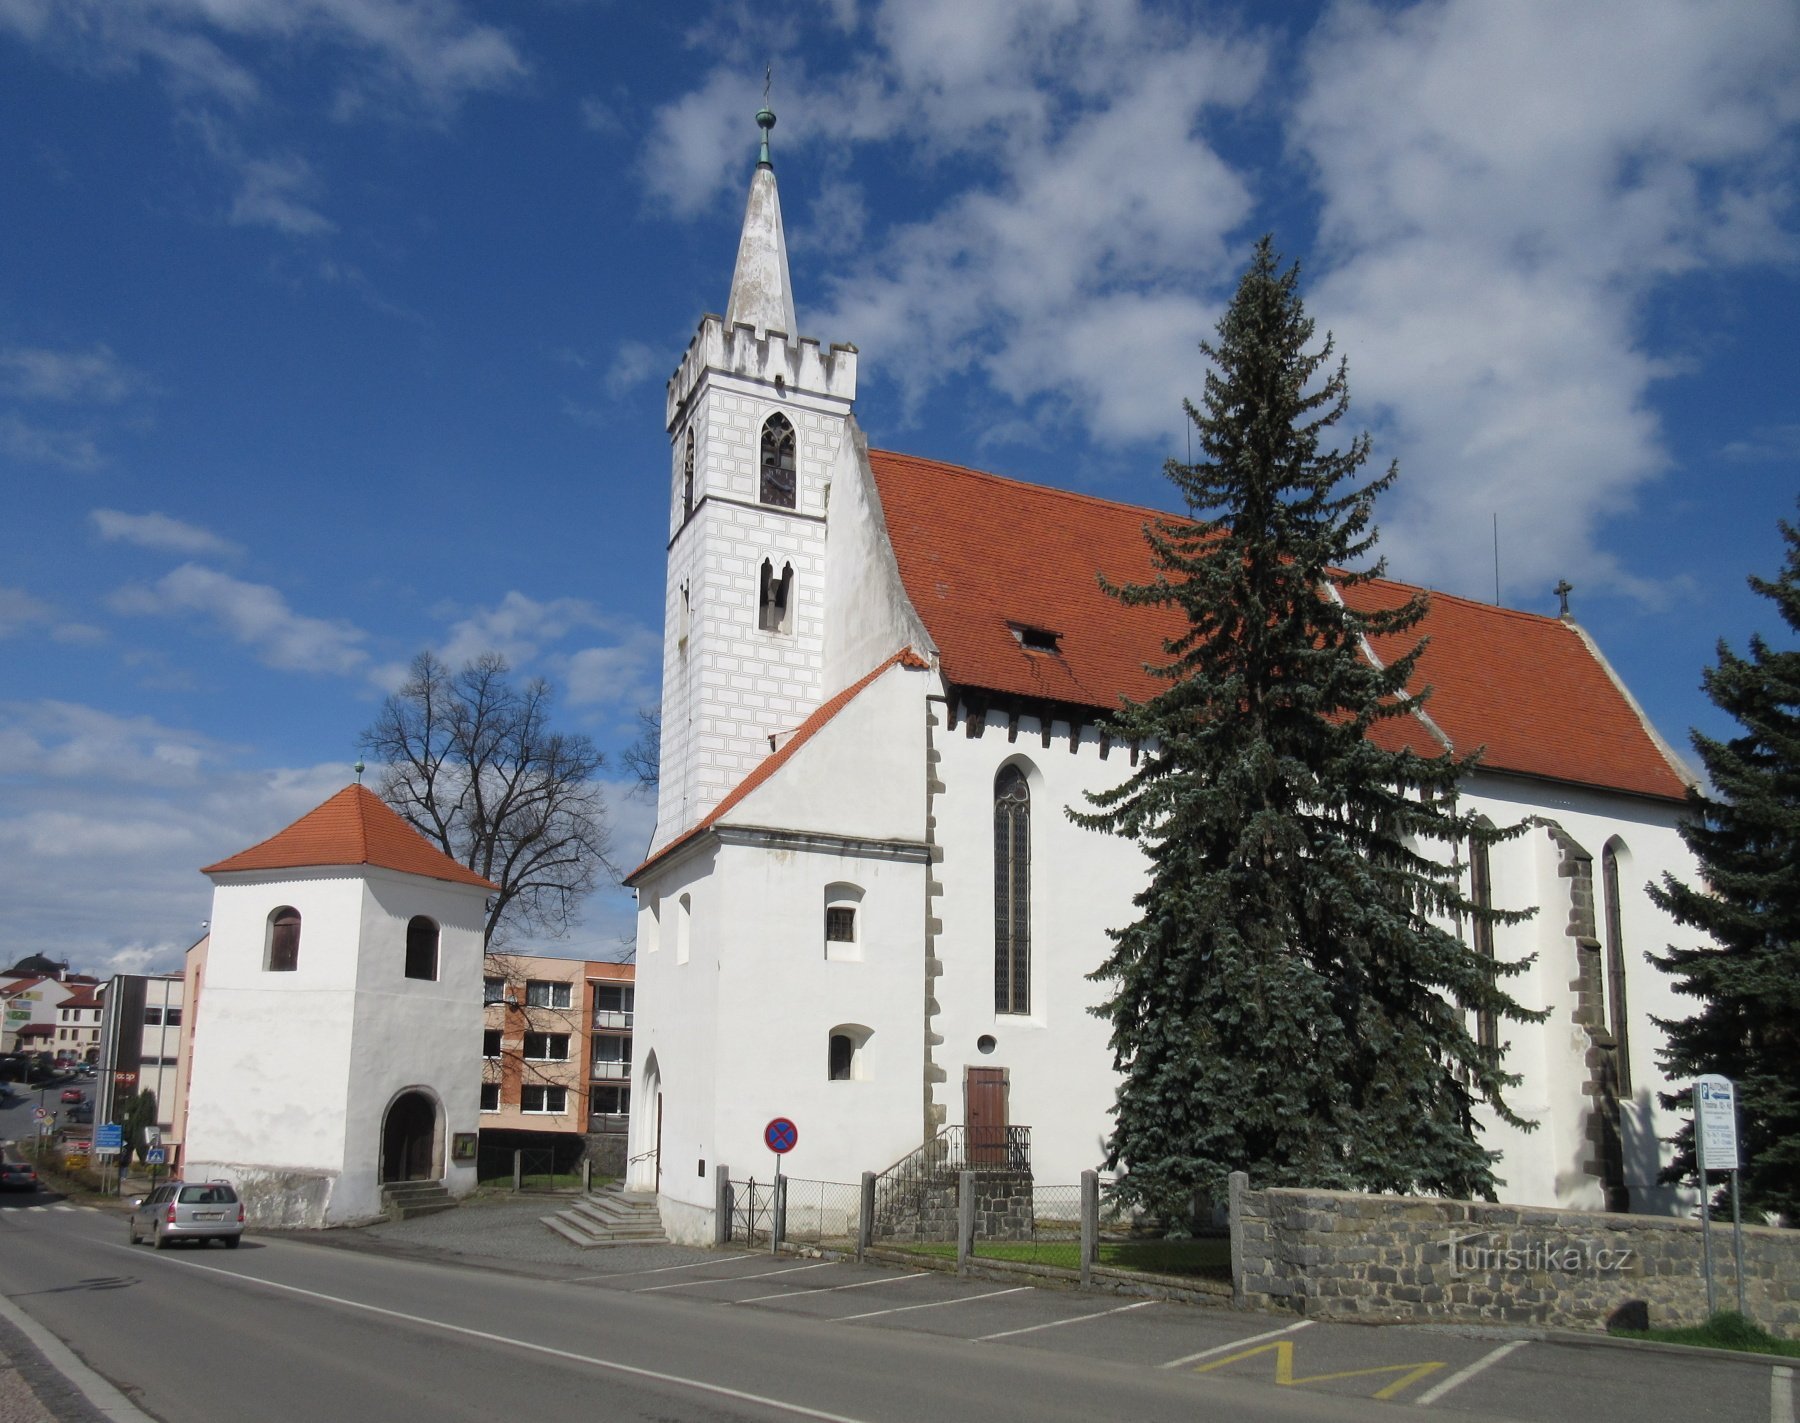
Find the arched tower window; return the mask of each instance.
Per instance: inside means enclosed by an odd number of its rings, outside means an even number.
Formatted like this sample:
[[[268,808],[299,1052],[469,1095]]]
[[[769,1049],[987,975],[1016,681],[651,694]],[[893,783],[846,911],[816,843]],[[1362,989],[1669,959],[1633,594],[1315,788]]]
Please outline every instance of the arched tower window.
[[[995,899],[995,1004],[997,1014],[1028,1014],[1030,1010],[1030,795],[1025,775],[1016,764],[1003,767],[995,781],[994,803]]]
[[[1628,1035],[1625,972],[1625,947],[1623,942],[1618,843],[1613,840],[1604,847],[1602,858],[1602,872],[1604,908],[1604,966],[1607,1025],[1615,1044],[1618,1090],[1622,1099],[1632,1094]]]
[[[761,565],[760,576],[758,626],[760,630],[773,633],[788,633],[792,631],[794,572],[791,564],[784,564],[778,576],[771,560],[765,559]]]
[[[404,973],[407,978],[434,981],[438,978],[439,929],[435,922],[424,916],[415,916],[407,925]]]
[[[273,910],[269,917],[265,967],[269,972],[292,972],[297,970],[301,925],[301,916],[298,910],[290,906],[283,906]]]
[[[682,487],[682,517],[684,522],[692,515],[695,501],[694,481],[695,443],[693,432],[691,428],[686,432]]]
[[[762,429],[760,463],[760,502],[787,509],[796,508],[796,449],[794,428],[784,415],[777,412],[769,417]]]

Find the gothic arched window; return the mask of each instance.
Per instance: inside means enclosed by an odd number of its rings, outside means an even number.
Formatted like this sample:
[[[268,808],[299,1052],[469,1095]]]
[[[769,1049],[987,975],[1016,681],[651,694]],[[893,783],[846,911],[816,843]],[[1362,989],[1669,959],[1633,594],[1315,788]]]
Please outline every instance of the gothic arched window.
[[[1471,927],[1471,945],[1477,954],[1491,966],[1495,957],[1493,922],[1489,915],[1493,908],[1492,880],[1488,845],[1472,839],[1469,847],[1471,879],[1469,897],[1474,909]],[[1477,1014],[1476,1033],[1478,1046],[1489,1054],[1497,1054],[1499,1046],[1497,1016],[1492,1010],[1484,1010]]]
[[[1017,765],[1007,765],[996,776],[994,795],[995,907],[995,1002],[997,1014],[1028,1014],[1030,1010],[1030,795],[1025,775]]]
[[[686,435],[683,473],[682,498],[682,517],[684,522],[692,515],[694,507],[694,479],[695,445],[693,430],[689,429]]]
[[[1615,840],[1604,847],[1602,858],[1602,870],[1604,909],[1604,966],[1606,1023],[1615,1043],[1618,1090],[1621,1097],[1628,1097],[1632,1091],[1627,1032],[1625,970],[1625,948],[1623,943],[1618,844]]]
[[[272,972],[292,972],[297,970],[301,925],[301,916],[298,910],[290,906],[282,906],[273,911],[269,917],[269,924],[266,969]]]
[[[794,428],[784,415],[777,413],[770,416],[763,426],[760,451],[760,499],[762,503],[789,509],[796,508],[796,449]]]

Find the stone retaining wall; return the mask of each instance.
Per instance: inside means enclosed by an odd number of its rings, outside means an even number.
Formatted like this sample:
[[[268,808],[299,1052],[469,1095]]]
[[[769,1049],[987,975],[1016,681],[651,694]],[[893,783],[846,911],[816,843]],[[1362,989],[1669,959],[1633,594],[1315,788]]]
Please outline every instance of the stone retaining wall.
[[[1478,1202],[1275,1188],[1251,1190],[1241,1172],[1231,1178],[1233,1286],[1239,1302],[1254,1307],[1283,1307],[1314,1317],[1509,1323],[1600,1330],[1614,1311],[1634,1300],[1646,1303],[1651,1327],[1702,1324],[1707,1311],[1699,1221],[1496,1205]],[[1778,1336],[1800,1340],[1800,1231],[1744,1227],[1745,1312]],[[1713,1253],[1717,1308],[1736,1308],[1731,1228],[1714,1223]]]

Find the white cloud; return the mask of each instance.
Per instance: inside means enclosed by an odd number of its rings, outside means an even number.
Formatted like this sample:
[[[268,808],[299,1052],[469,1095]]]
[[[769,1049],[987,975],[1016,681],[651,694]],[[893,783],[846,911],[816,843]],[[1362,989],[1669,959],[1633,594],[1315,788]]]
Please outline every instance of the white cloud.
[[[1340,338],[1361,410],[1375,409],[1382,452],[1401,456],[1402,480],[1382,513],[1386,546],[1403,575],[1473,592],[1487,581],[1493,514],[1499,515],[1503,572],[1513,586],[1546,588],[1560,575],[1652,595],[1652,589],[1597,546],[1601,521],[1628,510],[1669,461],[1648,394],[1668,366],[1642,338],[1643,301],[1660,280],[1707,265],[1771,257],[1794,245],[1780,234],[1800,103],[1800,16],[1791,8],[1741,0],[1648,0],[1628,8],[1450,0],[1395,10],[1350,1],[1337,6],[1309,43],[1307,85],[1292,115],[1291,140],[1319,174],[1325,275],[1310,282],[1309,307]]]
[[[29,400],[109,405],[119,403],[148,385],[141,375],[123,364],[107,346],[101,343],[87,350],[57,350],[19,346],[0,348],[0,389],[19,399]]]
[[[347,674],[361,669],[369,658],[362,646],[367,634],[344,621],[314,618],[294,612],[277,589],[240,580],[189,562],[149,585],[131,585],[116,592],[110,601],[116,611],[130,615],[196,614],[212,622],[239,643],[251,648],[260,661],[279,670]]]
[[[0,775],[15,780],[38,776],[102,786],[152,786],[177,788],[197,785],[205,768],[226,758],[229,749],[200,733],[163,725],[146,716],[122,716],[78,703],[50,699],[0,703]]]
[[[292,236],[314,236],[336,231],[336,225],[313,205],[322,185],[305,159],[292,154],[277,157],[243,160],[239,165],[240,186],[227,216],[230,224],[240,226],[266,226]]]
[[[560,660],[561,677],[565,685],[567,701],[573,706],[614,706],[631,709],[656,702],[662,656],[662,637],[645,628],[626,630],[616,644],[583,648]]]
[[[91,433],[83,430],[57,430],[33,423],[12,412],[0,412],[0,455],[23,463],[48,464],[79,472],[89,472],[99,468],[106,463]]]
[[[539,601],[515,590],[507,592],[496,606],[471,611],[454,622],[438,654],[454,668],[488,653],[498,654],[517,670],[532,661],[544,646],[555,642],[577,628],[599,626],[606,622],[603,614],[587,600],[568,598]]]
[[[28,627],[49,621],[52,615],[50,606],[21,589],[0,586],[0,638],[15,635]]]
[[[648,378],[663,372],[668,363],[667,357],[643,341],[628,340],[620,343],[606,374],[605,383],[608,393],[616,399]]]
[[[153,550],[193,556],[238,556],[241,552],[239,546],[196,525],[156,512],[137,515],[109,509],[94,509],[89,515],[102,539],[109,542],[122,542]]]

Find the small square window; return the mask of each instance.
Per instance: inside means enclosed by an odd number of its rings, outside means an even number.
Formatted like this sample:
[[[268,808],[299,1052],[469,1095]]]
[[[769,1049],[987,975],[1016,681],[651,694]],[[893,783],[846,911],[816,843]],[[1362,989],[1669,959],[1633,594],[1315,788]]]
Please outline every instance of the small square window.
[[[483,1036],[483,1057],[491,1059],[502,1056],[502,1032],[498,1030],[485,1030]]]
[[[527,1085],[521,1091],[521,1110],[527,1113],[563,1114],[567,1109],[567,1089],[561,1086]]]
[[[524,1055],[528,1060],[567,1061],[570,1035],[546,1033],[526,1033],[524,1039]]]
[[[503,1004],[506,1000],[505,979],[489,977],[483,979],[483,1004]]]
[[[500,1083],[482,1083],[480,1089],[480,1110],[484,1112],[496,1112],[500,1110]]]
[[[826,911],[826,939],[830,942],[850,943],[855,941],[855,908],[851,906],[829,906]]]

